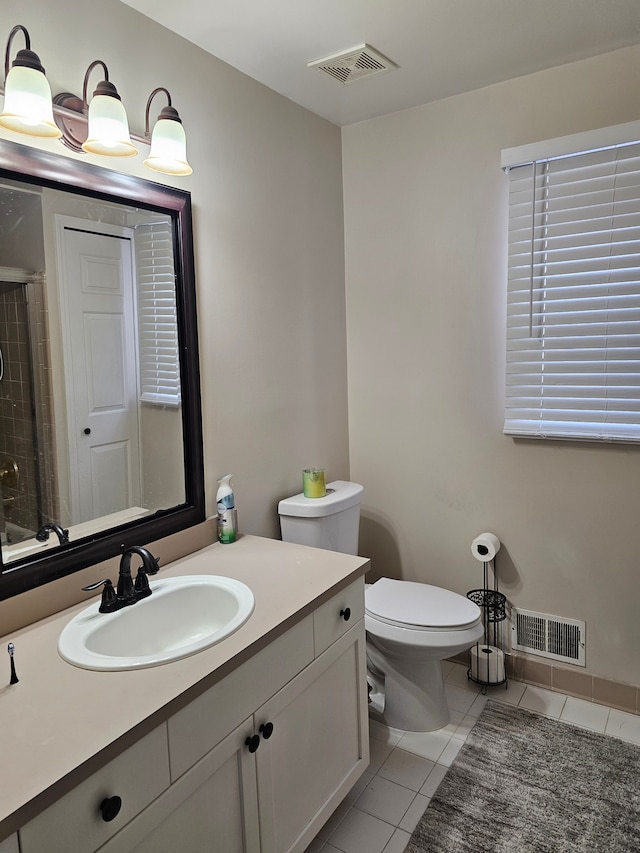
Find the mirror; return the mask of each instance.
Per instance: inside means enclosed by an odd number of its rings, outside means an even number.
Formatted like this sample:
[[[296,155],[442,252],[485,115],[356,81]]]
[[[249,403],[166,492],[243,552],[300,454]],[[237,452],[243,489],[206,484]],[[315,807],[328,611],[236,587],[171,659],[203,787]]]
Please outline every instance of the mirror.
[[[0,577],[1,600],[118,554],[122,545],[143,544],[204,521],[204,485],[191,206],[187,192],[0,140]]]

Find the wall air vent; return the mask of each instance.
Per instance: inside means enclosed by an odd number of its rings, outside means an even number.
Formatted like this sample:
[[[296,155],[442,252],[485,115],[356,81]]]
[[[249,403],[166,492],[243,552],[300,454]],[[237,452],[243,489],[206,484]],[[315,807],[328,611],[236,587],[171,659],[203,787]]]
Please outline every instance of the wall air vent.
[[[344,85],[350,84],[364,78],[388,72],[397,69],[397,65],[366,44],[313,61],[307,63],[308,68],[316,69],[325,73]]]
[[[511,607],[512,649],[568,663],[585,666],[585,622]]]

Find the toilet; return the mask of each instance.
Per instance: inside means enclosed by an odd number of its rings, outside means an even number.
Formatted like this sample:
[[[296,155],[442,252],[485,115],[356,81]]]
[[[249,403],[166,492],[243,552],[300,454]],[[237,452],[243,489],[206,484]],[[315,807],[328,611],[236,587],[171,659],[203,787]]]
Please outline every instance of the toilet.
[[[421,583],[382,578],[365,589],[365,625],[367,636],[367,660],[374,685],[384,682],[384,695],[380,716],[385,725],[406,731],[432,731],[446,726],[450,721],[440,662],[469,648],[484,635],[480,608],[464,596],[439,587]]]
[[[365,618],[368,676],[373,695],[372,716],[391,727],[407,731],[432,731],[448,725],[449,717],[440,661],[472,647],[484,634],[480,608],[464,596],[439,587],[421,583],[381,578],[373,584],[365,586]],[[359,520],[363,486],[345,481],[335,481],[327,485],[327,495],[322,498],[307,498],[300,494],[280,501],[278,506],[282,540],[355,555],[357,551]]]

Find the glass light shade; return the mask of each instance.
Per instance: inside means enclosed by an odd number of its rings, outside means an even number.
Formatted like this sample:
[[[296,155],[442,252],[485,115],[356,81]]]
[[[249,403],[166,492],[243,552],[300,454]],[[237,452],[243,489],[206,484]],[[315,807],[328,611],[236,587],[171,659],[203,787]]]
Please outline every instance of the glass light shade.
[[[186,152],[186,135],[181,123],[171,119],[158,119],[153,129],[150,152],[144,163],[150,169],[172,175],[189,175],[193,171],[187,161]]]
[[[90,102],[88,116],[88,139],[81,145],[84,151],[100,155],[124,157],[133,156],[138,153],[130,138],[127,117],[123,104],[116,98],[106,95],[94,95]]]
[[[60,138],[61,132],[54,122],[51,91],[45,76],[41,71],[20,65],[13,65],[6,78],[4,108],[0,116],[0,125],[16,132],[38,137]]]

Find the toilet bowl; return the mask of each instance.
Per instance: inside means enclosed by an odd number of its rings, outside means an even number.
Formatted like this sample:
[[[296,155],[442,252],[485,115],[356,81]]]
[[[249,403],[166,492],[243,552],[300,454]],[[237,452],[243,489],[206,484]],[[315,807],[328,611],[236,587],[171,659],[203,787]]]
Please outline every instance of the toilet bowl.
[[[368,667],[379,702],[379,713],[375,713],[378,701],[369,707],[386,725],[407,731],[432,731],[448,724],[449,718],[440,661],[469,648],[483,636],[480,608],[465,597],[441,588],[420,583],[383,578],[365,588],[365,621]],[[283,541],[318,547],[349,554],[356,554],[363,486],[345,481],[327,483],[327,496],[320,498],[307,498],[301,493],[280,501],[278,507]]]
[[[442,674],[441,661],[469,648],[484,635],[480,608],[465,597],[451,591],[427,584],[382,578],[365,589],[365,626],[367,638],[367,664],[377,689],[383,694],[381,705],[373,714],[388,726],[406,731],[432,731],[448,725],[449,716]]]

